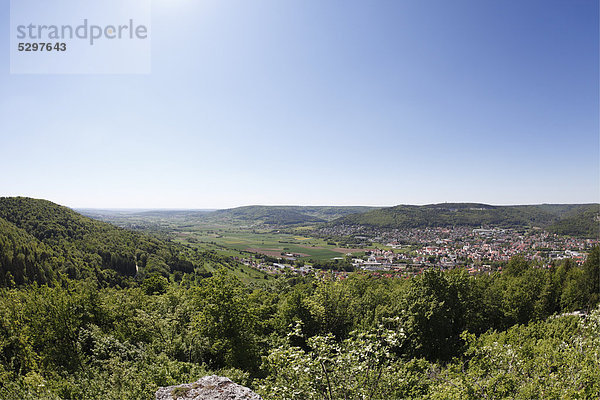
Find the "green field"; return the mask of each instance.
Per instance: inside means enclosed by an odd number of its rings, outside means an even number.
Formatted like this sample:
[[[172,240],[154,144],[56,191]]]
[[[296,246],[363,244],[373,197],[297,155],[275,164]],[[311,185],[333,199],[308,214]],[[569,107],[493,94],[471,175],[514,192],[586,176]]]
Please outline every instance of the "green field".
[[[247,284],[251,284],[255,286],[268,286],[270,281],[274,279],[271,275],[267,274],[256,269],[251,267],[240,264],[235,266],[229,265],[225,267],[228,272],[236,277],[243,282]],[[213,273],[219,268],[224,268],[221,266],[216,267],[210,264],[205,263],[204,266],[207,271]]]
[[[224,255],[237,256],[244,256],[244,252],[263,253],[277,258],[283,253],[290,253],[299,255],[302,259],[311,259],[323,261],[338,257],[343,257],[346,253],[321,239],[289,233],[281,233],[277,231],[244,230],[244,229],[222,226],[196,226],[193,230],[176,231],[175,240],[179,242],[209,250],[215,250]],[[348,251],[357,254],[365,252],[355,249],[348,249]]]
[[[246,215],[249,211],[261,211],[265,207],[243,207],[225,212],[215,212],[217,216],[195,211],[160,211],[132,213],[103,210],[87,210],[88,215],[124,228],[138,230],[154,234],[184,244],[204,250],[213,250],[222,255],[236,257],[249,257],[248,252],[265,254],[277,258],[283,253],[293,253],[306,260],[326,261],[336,257],[342,257],[349,253],[363,256],[365,249],[340,249],[336,244],[328,244],[325,240],[309,236],[316,225],[310,221],[304,224],[270,226],[251,219],[256,214]],[[332,207],[333,211],[327,207],[307,207],[308,211],[314,208],[323,216],[327,212],[349,212],[357,207]],[[295,207],[275,207],[278,215],[290,208],[295,209]],[[289,219],[294,217],[286,214]],[[237,215],[243,211],[242,215]]]

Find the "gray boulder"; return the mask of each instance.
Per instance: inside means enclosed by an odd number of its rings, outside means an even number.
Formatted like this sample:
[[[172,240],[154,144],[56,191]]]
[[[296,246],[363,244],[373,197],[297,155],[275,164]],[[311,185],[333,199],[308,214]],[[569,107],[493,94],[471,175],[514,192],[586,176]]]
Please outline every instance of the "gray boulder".
[[[210,376],[206,376],[193,383],[164,387],[159,388],[155,395],[155,400],[262,400],[261,397],[249,389],[233,382],[227,378],[214,375]]]

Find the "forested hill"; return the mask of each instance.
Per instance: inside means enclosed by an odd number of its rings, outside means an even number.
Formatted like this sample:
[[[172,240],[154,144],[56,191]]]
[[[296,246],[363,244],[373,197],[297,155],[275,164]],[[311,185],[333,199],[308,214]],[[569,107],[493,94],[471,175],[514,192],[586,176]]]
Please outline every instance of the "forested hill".
[[[291,227],[321,224],[350,214],[366,212],[375,208],[366,206],[271,206],[254,205],[218,210],[153,210],[140,211],[132,210],[115,210],[83,209],[77,210],[85,215],[121,226],[137,229],[142,225],[154,230],[164,228],[171,229],[173,223],[187,225],[206,224],[261,227]]]
[[[600,204],[531,205],[511,206],[493,206],[485,204],[469,203],[444,203],[421,206],[403,205],[373,210],[363,213],[349,215],[332,221],[329,225],[360,225],[387,228],[411,228],[457,226],[468,226],[472,227],[487,226],[510,227],[542,227],[559,234],[593,237],[599,237]]]
[[[160,274],[165,275],[173,271],[192,272],[203,267],[204,263],[222,262],[216,256],[195,251],[142,233],[125,230],[81,215],[70,209],[45,200],[17,197],[10,198],[2,197],[0,201],[0,286],[18,285],[29,282],[48,283],[63,276],[73,279],[94,278],[101,282],[109,284],[118,284],[128,277],[142,278],[150,274]]]
[[[265,206],[253,205],[215,211],[211,213],[207,213],[203,216],[205,220],[220,222],[257,225],[255,224],[277,225],[281,226],[290,225],[323,223],[344,216],[363,212],[374,209],[372,207],[360,206]]]

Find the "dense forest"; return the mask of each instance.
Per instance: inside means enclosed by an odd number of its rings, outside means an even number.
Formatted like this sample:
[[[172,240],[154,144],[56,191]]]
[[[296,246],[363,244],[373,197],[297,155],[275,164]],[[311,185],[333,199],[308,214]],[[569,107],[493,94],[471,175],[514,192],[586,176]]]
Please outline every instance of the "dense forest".
[[[20,198],[0,199],[0,255],[2,278],[0,293],[0,399],[152,399],[156,387],[194,381],[206,374],[216,372],[257,390],[265,399],[528,399],[551,398],[596,399],[600,396],[600,250],[594,247],[581,267],[567,259],[545,268],[515,256],[500,272],[472,276],[460,269],[444,272],[432,269],[411,279],[388,279],[365,273],[353,273],[343,280],[285,275],[269,280],[269,285],[244,284],[231,273],[237,266],[234,261],[91,220],[49,202]]]
[[[148,235],[119,228],[112,225],[85,217],[69,209],[44,200],[17,197],[13,198],[0,198],[0,285],[6,286],[30,283],[46,284],[63,278],[78,279],[92,279],[102,285],[116,285],[127,286],[147,276],[157,274],[167,277],[172,272],[205,274],[220,267],[229,267],[228,261],[211,253],[194,250]]]
[[[330,222],[330,226],[343,225],[359,225],[383,228],[412,228],[462,226],[478,227],[483,226],[492,226],[512,228],[535,227],[542,227],[553,233],[564,235],[580,236],[596,238],[600,235],[600,204],[584,204],[580,205],[570,204],[553,205],[493,206],[484,204],[468,203],[444,203],[423,206],[403,205],[373,210],[362,213],[348,215]]]

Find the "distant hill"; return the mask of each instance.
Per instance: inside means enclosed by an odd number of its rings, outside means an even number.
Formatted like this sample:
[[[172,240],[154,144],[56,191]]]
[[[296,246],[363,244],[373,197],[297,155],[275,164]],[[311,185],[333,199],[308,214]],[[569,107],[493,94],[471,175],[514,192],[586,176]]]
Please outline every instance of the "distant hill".
[[[171,227],[171,223],[191,226],[198,223],[207,223],[241,225],[264,225],[285,227],[286,226],[311,225],[323,223],[351,214],[364,212],[375,209],[374,207],[362,206],[268,206],[254,205],[220,210],[146,210],[142,211],[128,210],[112,210],[84,209],[78,210],[84,215],[128,228],[151,227]]]
[[[188,248],[168,242],[146,234],[130,231],[86,217],[70,209],[48,201],[21,197],[2,197],[0,201],[0,286],[7,286],[12,280],[16,285],[28,282],[48,283],[64,274],[73,279],[92,278],[104,283],[117,284],[125,278],[153,273],[167,274],[173,271],[191,272],[209,262],[222,262],[216,256],[196,252]]]
[[[298,210],[291,207],[252,206],[248,206],[230,209],[219,210],[205,216],[205,220],[218,221],[234,223],[255,224],[282,225],[292,225],[316,223],[327,222],[324,219],[303,213]]]
[[[127,229],[150,232],[155,234],[171,232],[174,226],[190,226],[203,222],[205,216],[215,210],[166,210],[162,209],[148,210],[88,209],[78,209],[75,210],[88,217],[106,222]]]
[[[600,233],[599,224],[600,204],[568,204],[560,205],[552,204],[508,206],[496,206],[474,203],[444,203],[421,206],[403,205],[373,210],[358,214],[347,215],[330,222],[329,226],[348,225],[359,225],[384,228],[412,228],[458,226],[478,227],[483,226],[514,227],[543,227],[555,233],[589,237],[597,237]]]
[[[174,209],[106,209],[80,208],[82,209],[74,209],[83,215],[102,220],[106,218],[139,216],[140,217],[173,218],[197,218],[212,212],[216,210]]]
[[[373,209],[372,207],[352,206],[257,206],[255,205],[215,211],[204,215],[205,220],[220,221],[234,223],[256,224],[279,225],[295,225],[323,223],[344,216],[367,211]]]

